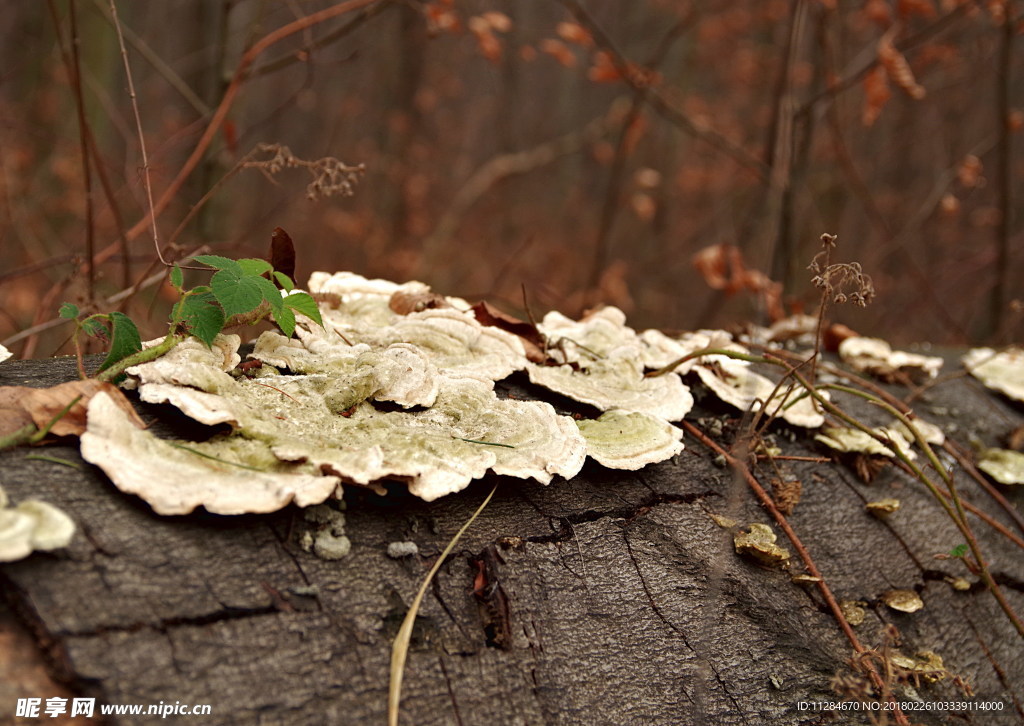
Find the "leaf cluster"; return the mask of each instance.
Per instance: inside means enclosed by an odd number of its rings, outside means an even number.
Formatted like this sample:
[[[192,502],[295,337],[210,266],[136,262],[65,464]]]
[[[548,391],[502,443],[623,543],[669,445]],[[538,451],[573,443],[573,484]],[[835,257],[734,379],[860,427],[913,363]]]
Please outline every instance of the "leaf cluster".
[[[248,323],[252,324],[270,315],[284,334],[291,338],[296,326],[296,313],[301,313],[322,326],[322,319],[315,300],[307,293],[295,290],[292,279],[265,260],[253,258],[234,259],[213,255],[196,256],[196,261],[214,270],[209,283],[186,290],[182,268],[175,264],[170,271],[170,283],[181,295],[172,310],[167,344],[148,349],[155,357],[165,352],[179,340],[191,335],[211,346],[215,337],[227,327]],[[109,342],[109,352],[97,372],[118,375],[126,364],[137,364],[135,358],[142,354],[142,343],[138,328],[131,318],[122,312],[96,313],[80,319],[81,310],[73,303],[64,303],[59,310],[59,317],[76,321],[75,346],[79,352],[78,336],[82,333]]]
[[[266,260],[250,258],[236,260],[214,255],[200,255],[195,260],[216,270],[212,276],[209,285],[198,286],[189,290],[183,289],[183,274],[180,267],[173,266],[170,277],[172,284],[182,296],[172,311],[172,322],[209,345],[225,327],[233,323],[248,322],[252,323],[264,318],[269,311],[283,333],[289,337],[293,334],[296,322],[295,313],[300,313],[322,325],[322,320],[316,303],[308,293],[294,290],[294,283],[288,275],[274,269]]]

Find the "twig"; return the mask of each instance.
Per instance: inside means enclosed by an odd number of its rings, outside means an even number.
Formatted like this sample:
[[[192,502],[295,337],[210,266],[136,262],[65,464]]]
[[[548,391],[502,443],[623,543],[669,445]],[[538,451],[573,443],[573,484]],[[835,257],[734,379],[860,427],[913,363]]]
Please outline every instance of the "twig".
[[[158,257],[165,266],[171,265],[164,258],[160,247],[156,217],[153,198],[150,170],[141,119],[129,61],[122,31],[117,13],[115,0],[109,0],[111,15],[118,39],[127,81],[129,96],[136,124],[136,130],[142,159],[145,188],[149,210],[154,247]],[[93,256],[90,252],[89,265],[94,264]]]
[[[136,33],[129,27],[122,25],[121,30],[129,44],[154,68],[167,83],[179,93],[200,116],[205,116],[212,112],[210,108],[166,62]],[[108,7],[103,4],[102,0],[93,0],[93,4],[104,16],[107,21],[113,25],[112,16]]]
[[[69,0],[69,14],[71,34],[71,76],[76,105],[76,113],[79,130],[79,140],[83,177],[83,189],[85,197],[85,229],[87,301],[92,302],[95,297],[95,284],[96,274],[94,262],[95,230],[93,197],[90,157],[88,149],[89,130],[86,118],[81,79],[80,60],[80,39],[77,22],[76,0]],[[49,0],[51,12],[56,15],[53,0]]]
[[[630,136],[634,125],[640,116],[651,90],[649,85],[633,86],[632,104],[622,121],[611,166],[600,216],[591,271],[586,286],[588,295],[596,292],[609,257],[609,238],[619,211],[623,207],[619,202],[628,153]],[[660,66],[673,44],[692,23],[697,16],[691,5],[684,16],[674,24],[660,41],[645,67],[652,70]]]
[[[150,219],[160,215],[175,197],[195,169],[220,129],[232,106],[251,63],[264,52],[278,42],[309,27],[346,13],[365,7],[382,0],[348,0],[294,21],[264,36],[244,53],[220,102],[193,151],[171,183],[156,201],[149,214],[128,230],[126,235],[130,242],[150,225]],[[96,258],[98,265],[116,252],[117,242],[98,252]]]

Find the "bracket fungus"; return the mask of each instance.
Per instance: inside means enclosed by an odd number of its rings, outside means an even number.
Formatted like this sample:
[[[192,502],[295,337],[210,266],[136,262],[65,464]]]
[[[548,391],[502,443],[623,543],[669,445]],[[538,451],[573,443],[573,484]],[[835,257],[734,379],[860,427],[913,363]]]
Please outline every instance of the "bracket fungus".
[[[885,445],[865,432],[860,430],[846,427],[825,427],[815,436],[815,440],[834,450],[844,453],[860,453],[894,458],[895,454],[893,449]],[[901,431],[893,427],[874,429],[879,433],[887,437],[896,448],[912,460],[916,458],[916,454],[910,448],[910,442]]]
[[[680,421],[693,407],[693,398],[688,388],[676,374],[649,378],[644,375],[646,347],[634,330],[625,325],[625,314],[616,307],[606,307],[591,313],[580,321],[574,321],[557,312],[548,313],[537,327],[562,358],[562,365],[544,365],[529,363],[526,367],[531,382],[604,411],[615,409],[649,414],[667,421]]]
[[[26,500],[14,507],[10,506],[5,492],[0,488],[0,563],[23,559],[36,550],[48,551],[68,546],[73,536],[76,527],[70,517],[57,507],[38,500]]]
[[[776,392],[776,384],[766,377],[752,371],[750,365],[744,361],[722,358],[713,366],[699,365],[694,369],[702,382],[723,401],[743,411],[756,410],[769,400],[767,414],[779,416],[788,423],[805,428],[819,428],[824,422],[824,417],[816,408],[814,400],[808,396],[801,396],[803,389],[794,384],[782,387]]]
[[[857,372],[870,374],[883,380],[892,381],[900,374],[904,375],[917,382],[936,377],[943,363],[942,358],[893,350],[888,342],[880,339],[858,336],[845,338],[839,345],[838,350],[841,359]]]
[[[187,446],[160,439],[143,429],[137,428],[106,394],[98,394],[89,404],[88,429],[80,439],[83,459],[100,467],[120,490],[139,495],[160,515],[187,514],[200,505],[215,514],[261,513],[275,511],[293,501],[300,506],[318,504],[333,494],[339,481],[336,477],[324,476],[308,467],[298,467],[277,462],[267,449],[258,442],[245,439],[191,443]]]
[[[120,489],[140,495],[160,514],[183,514],[201,506],[215,513],[269,512],[291,503],[311,507],[339,495],[341,482],[380,489],[382,480],[404,481],[411,493],[428,501],[460,490],[489,473],[550,483],[557,475],[568,479],[580,472],[587,454],[606,467],[633,470],[670,458],[682,451],[682,431],[671,424],[690,412],[694,399],[680,376],[693,368],[720,397],[745,410],[769,398],[775,385],[742,362],[722,356],[706,356],[680,365],[677,371],[649,378],[644,371],[711,345],[745,351],[721,331],[703,331],[673,338],[652,330],[638,335],[619,308],[605,307],[578,321],[550,312],[538,327],[482,313],[460,298],[440,296],[418,281],[400,284],[347,273],[316,272],[307,287],[318,299],[324,325],[297,314],[294,340],[273,332],[262,333],[249,357],[257,362],[239,367],[239,336],[219,335],[210,347],[191,337],[159,359],[128,368],[125,386],[137,389],[144,403],[169,403],[200,424],[231,428],[199,442],[162,440],[135,424],[103,394],[89,403],[88,430],[82,437],[83,457],[102,468]],[[532,383],[598,408],[603,413],[597,420],[576,422],[546,402],[497,397],[495,382],[524,369]],[[782,418],[798,426],[819,427],[821,415],[806,397],[779,411]],[[528,360],[525,339],[533,354],[561,364],[544,365]]]
[[[13,354],[7,348],[0,344],[0,363],[12,357]]]
[[[1024,453],[998,448],[985,448],[978,455],[978,468],[1000,484],[1009,485],[1019,485],[1024,484]]]
[[[1024,402],[1024,349],[1012,347],[999,352],[990,348],[980,348],[972,349],[960,359],[971,374],[989,388],[1020,402]]]
[[[880,599],[891,609],[906,613],[913,613],[919,611],[924,607],[924,602],[915,590],[899,589],[893,589],[883,593]]]
[[[614,410],[604,413],[596,420],[581,420],[576,423],[586,440],[587,455],[606,468],[628,470],[639,470],[648,464],[662,461],[681,452],[684,447],[682,443],[682,430],[650,414]]]

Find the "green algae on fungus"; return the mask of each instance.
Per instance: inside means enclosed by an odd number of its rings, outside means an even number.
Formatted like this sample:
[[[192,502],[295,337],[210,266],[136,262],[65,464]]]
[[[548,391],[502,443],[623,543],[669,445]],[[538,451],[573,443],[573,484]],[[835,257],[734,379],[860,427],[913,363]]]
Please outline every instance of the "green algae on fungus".
[[[336,381],[336,391],[348,387],[354,393],[343,397],[350,401],[340,411],[368,398],[392,402],[407,408],[415,406],[432,406],[437,396],[439,371],[422,350],[411,344],[397,343],[376,350],[365,344],[351,345],[339,340],[334,344],[322,341],[307,348],[308,342],[287,339],[283,336],[267,331],[260,336],[250,357],[301,374],[330,374]]]
[[[625,470],[638,470],[649,464],[663,461],[681,452],[684,448],[681,430],[665,421],[649,414],[613,410],[605,413],[595,420],[581,420],[576,422],[586,442],[587,455],[606,468]]]
[[[386,478],[407,481],[411,493],[428,501],[462,489],[488,472],[549,483],[556,474],[569,479],[581,470],[585,454],[585,442],[570,418],[557,415],[549,404],[536,401],[499,400],[489,383],[468,377],[458,378],[444,376],[435,405],[423,411],[380,411],[367,403],[355,407],[347,417],[316,417],[321,431],[304,431],[302,435],[284,433],[272,449],[281,459],[309,461],[322,470],[336,473],[349,483],[368,485]]]
[[[680,421],[693,407],[693,397],[677,375],[645,377],[641,359],[627,353],[593,361],[576,369],[570,365],[546,366],[531,363],[526,366],[531,382],[578,401],[589,404],[603,411],[617,409],[646,413],[668,421]]]
[[[311,467],[281,462],[271,455],[267,445],[258,441],[227,437],[199,443],[165,441],[134,425],[106,394],[98,394],[89,404],[88,429],[80,439],[83,459],[100,467],[120,490],[140,496],[160,515],[186,514],[201,506],[216,514],[262,513],[275,511],[294,501],[300,507],[322,502],[334,493],[339,482],[337,477],[323,475]]]
[[[492,383],[469,376],[436,376],[437,393],[430,407],[414,411],[379,411],[365,398],[388,384],[372,377],[387,374],[388,366],[356,368],[350,377],[322,374],[236,380],[219,370],[214,359],[189,362],[189,378],[196,385],[207,385],[220,393],[161,383],[143,383],[139,395],[149,402],[169,402],[197,421],[208,424],[227,423],[235,429],[233,436],[216,440],[219,448],[239,439],[266,448],[282,467],[284,462],[307,463],[312,471],[323,472],[355,484],[372,485],[386,478],[407,481],[412,493],[430,500],[461,489],[488,471],[548,483],[556,474],[568,478],[580,471],[585,455],[585,443],[571,419],[557,415],[549,403],[497,399]],[[117,466],[111,461],[109,475],[120,488],[134,492],[146,490],[143,471],[113,471]],[[181,449],[160,443],[147,433],[124,432],[153,451],[182,457]],[[192,507],[207,503],[208,490],[201,499],[189,498]],[[397,381],[403,378],[403,367],[389,369]],[[355,355],[380,354],[367,348]],[[211,463],[192,461],[198,467],[210,467]],[[174,507],[162,501],[164,511]]]

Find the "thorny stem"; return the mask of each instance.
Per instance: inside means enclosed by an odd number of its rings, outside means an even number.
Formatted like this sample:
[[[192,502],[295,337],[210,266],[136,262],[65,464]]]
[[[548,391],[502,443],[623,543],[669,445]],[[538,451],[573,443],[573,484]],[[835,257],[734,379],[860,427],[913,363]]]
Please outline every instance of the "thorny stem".
[[[76,396],[44,426],[28,438],[27,443],[34,444],[40,442],[48,434],[55,424],[69,412],[81,399],[83,395]]]
[[[0,438],[0,450],[4,450],[15,447],[28,442],[32,435],[37,432],[37,427],[33,424],[27,424],[27,425],[7,435]]]
[[[165,338],[154,346],[144,349],[122,359],[97,375],[96,380],[108,382],[117,378],[129,367],[154,360],[168,352],[188,337],[178,333],[169,332]]]
[[[668,372],[687,360],[705,355],[715,354],[752,362],[769,364],[784,367],[824,409],[844,422],[868,435],[891,450],[929,490],[965,538],[979,566],[979,571],[984,582],[1022,638],[1024,638],[1024,625],[1004,596],[1000,588],[991,575],[976,539],[966,519],[966,514],[952,478],[935,456],[934,452],[910,419],[895,406],[869,393],[847,386],[830,384],[826,387],[863,398],[887,411],[906,426],[948,487],[952,506],[932,480],[897,446],[887,437],[848,414],[823,396],[796,368],[782,360],[771,356],[755,356],[725,349],[704,349],[690,354],[649,375],[654,376]],[[684,428],[689,431],[692,427],[683,421]]]
[[[684,420],[680,424],[684,430],[696,438],[709,449],[724,457],[733,469],[741,475],[786,535],[803,562],[807,572],[817,579],[816,583],[833,615],[857,654],[862,654],[868,651],[860,642],[821,573],[797,534],[784,515],[780,512],[772,499],[743,462],[730,454],[691,423]],[[885,684],[872,664],[866,663],[871,680],[880,693],[884,692]],[[898,705],[894,704],[894,715],[898,724],[909,726],[909,722]]]
[[[821,395],[803,376],[794,371],[795,375],[821,405],[830,412],[889,448],[900,460],[914,472],[914,476],[926,486],[965,538],[977,562],[981,577],[1020,636],[1024,639],[1024,625],[1015,612],[992,577],[976,539],[966,520],[966,516],[951,477],[938,460],[931,448],[911,421],[892,406],[876,399],[869,394],[849,387],[832,384],[828,387],[858,396],[883,408],[896,417],[906,426],[949,488],[950,498],[956,506],[956,511],[941,493],[936,485],[912,459],[886,437],[844,412]]]

